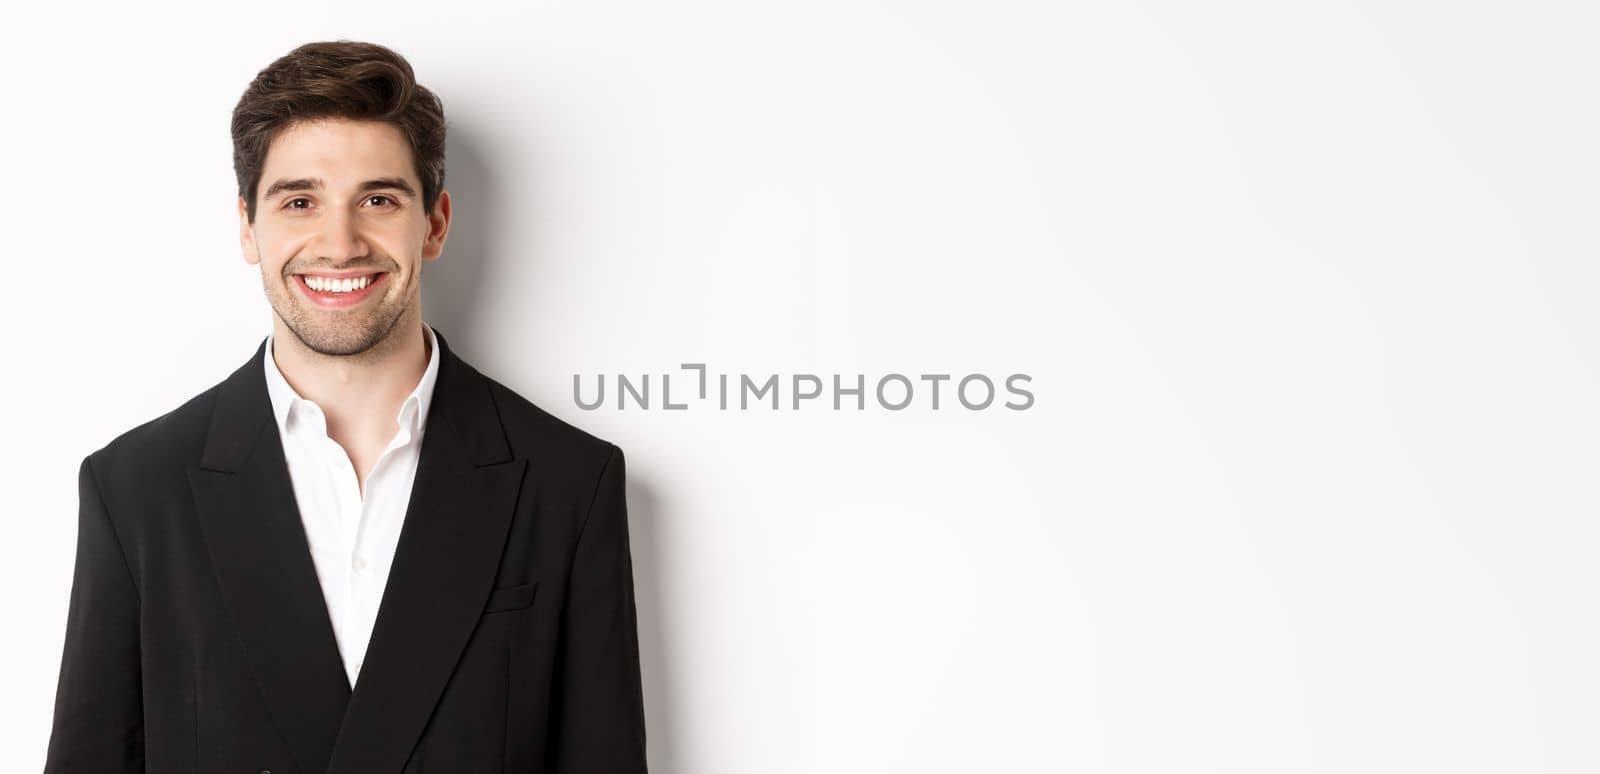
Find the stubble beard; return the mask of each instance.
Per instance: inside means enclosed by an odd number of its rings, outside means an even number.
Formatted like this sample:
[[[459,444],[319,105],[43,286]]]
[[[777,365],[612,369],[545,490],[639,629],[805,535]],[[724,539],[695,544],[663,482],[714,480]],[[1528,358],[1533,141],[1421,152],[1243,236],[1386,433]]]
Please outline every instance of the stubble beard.
[[[344,357],[378,353],[405,317],[410,305],[403,301],[391,301],[386,297],[379,300],[372,308],[361,313],[323,313],[311,308],[286,284],[295,281],[292,277],[282,278],[275,284],[264,277],[264,289],[270,305],[292,334],[308,349],[323,356]],[[387,281],[394,282],[393,273]]]

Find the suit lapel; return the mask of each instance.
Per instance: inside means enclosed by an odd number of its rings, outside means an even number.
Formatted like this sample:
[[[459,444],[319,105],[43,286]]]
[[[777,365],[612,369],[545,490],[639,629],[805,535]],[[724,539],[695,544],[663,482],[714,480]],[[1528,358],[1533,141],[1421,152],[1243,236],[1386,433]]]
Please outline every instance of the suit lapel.
[[[512,456],[487,379],[453,354],[438,331],[440,363],[411,498],[362,669],[334,747],[327,774],[399,774],[417,742],[481,614],[493,586],[527,462]]]
[[[327,765],[350,692],[304,531],[264,380],[264,340],[254,356],[224,381],[217,398],[200,466],[190,466],[188,473],[200,523],[220,589],[268,710],[303,772],[321,772]]]
[[[265,383],[263,345],[221,385],[201,464],[189,469],[191,485],[218,582],[268,708],[303,773],[398,774],[412,752],[478,620],[492,587],[526,467],[526,459],[512,457],[486,377],[456,357],[436,329],[441,359],[408,508],[356,689],[349,688],[304,533]]]

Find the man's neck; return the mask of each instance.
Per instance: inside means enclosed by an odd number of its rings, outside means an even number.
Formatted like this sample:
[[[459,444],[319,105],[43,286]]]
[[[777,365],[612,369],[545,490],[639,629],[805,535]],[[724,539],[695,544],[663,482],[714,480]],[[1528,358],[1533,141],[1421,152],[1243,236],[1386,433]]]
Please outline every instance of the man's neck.
[[[384,341],[359,356],[324,355],[308,348],[274,315],[273,358],[284,378],[298,395],[317,404],[326,416],[329,435],[341,443],[386,443],[397,429],[395,419],[403,402],[419,383],[430,359],[428,341],[419,316],[409,314]]]

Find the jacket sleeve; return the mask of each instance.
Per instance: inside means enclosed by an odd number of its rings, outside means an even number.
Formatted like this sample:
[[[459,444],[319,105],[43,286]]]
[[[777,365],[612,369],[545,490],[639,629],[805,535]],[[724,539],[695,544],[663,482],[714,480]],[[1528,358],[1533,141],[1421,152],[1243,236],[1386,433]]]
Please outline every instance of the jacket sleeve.
[[[625,464],[622,450],[613,444],[588,513],[580,530],[566,592],[558,654],[551,751],[557,774],[644,774],[647,770],[642,686],[625,493]]]
[[[94,773],[99,774],[133,774],[145,771],[139,634],[140,602],[135,582],[96,483],[90,459],[86,457],[79,470],[79,509],[75,565],[70,594],[65,637],[44,774]]]

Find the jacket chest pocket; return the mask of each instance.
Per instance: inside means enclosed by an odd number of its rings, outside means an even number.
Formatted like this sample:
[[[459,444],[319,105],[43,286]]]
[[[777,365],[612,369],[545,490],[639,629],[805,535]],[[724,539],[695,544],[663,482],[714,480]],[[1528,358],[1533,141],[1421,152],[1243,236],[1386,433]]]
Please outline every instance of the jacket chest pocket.
[[[528,607],[534,602],[538,581],[533,581],[522,585],[495,588],[490,594],[483,613],[490,613],[521,609]]]

